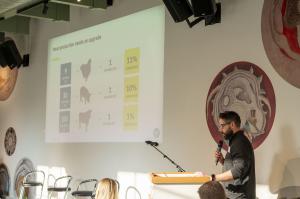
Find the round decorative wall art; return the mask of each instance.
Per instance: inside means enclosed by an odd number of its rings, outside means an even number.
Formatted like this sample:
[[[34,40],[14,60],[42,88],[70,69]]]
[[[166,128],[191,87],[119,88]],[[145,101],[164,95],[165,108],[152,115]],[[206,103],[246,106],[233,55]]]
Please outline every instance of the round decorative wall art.
[[[7,155],[11,156],[14,152],[16,147],[17,140],[15,131],[11,126],[6,132],[5,138],[4,140],[4,144]]]
[[[5,164],[1,163],[0,166],[0,198],[6,198],[4,197],[9,196],[10,183],[10,179],[9,175],[8,170]]]
[[[8,99],[8,98],[11,94],[12,93],[15,86],[18,74],[18,70],[17,68],[11,69],[8,67],[4,67],[3,69],[0,65],[0,101],[4,101],[4,100]]]
[[[211,134],[215,141],[218,142],[223,138],[218,129],[218,119],[219,113],[226,111],[235,111],[241,116],[241,126],[244,130],[246,135],[252,143],[253,147],[256,148],[265,140],[269,133],[273,124],[276,109],[275,94],[270,80],[263,70],[254,64],[249,62],[237,62],[229,65],[217,74],[210,87],[206,103],[206,113],[207,123]],[[228,145],[223,145],[226,150]]]
[[[264,0],[261,22],[262,40],[268,58],[274,68],[281,77],[291,84],[300,89],[300,47],[299,43],[300,33],[299,0]]]

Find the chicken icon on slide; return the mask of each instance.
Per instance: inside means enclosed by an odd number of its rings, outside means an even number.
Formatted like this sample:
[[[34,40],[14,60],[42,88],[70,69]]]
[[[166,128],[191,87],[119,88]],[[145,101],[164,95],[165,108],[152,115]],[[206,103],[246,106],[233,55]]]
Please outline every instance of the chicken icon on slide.
[[[83,77],[86,82],[90,74],[91,70],[91,60],[90,58],[86,64],[82,64],[80,67],[81,72]]]

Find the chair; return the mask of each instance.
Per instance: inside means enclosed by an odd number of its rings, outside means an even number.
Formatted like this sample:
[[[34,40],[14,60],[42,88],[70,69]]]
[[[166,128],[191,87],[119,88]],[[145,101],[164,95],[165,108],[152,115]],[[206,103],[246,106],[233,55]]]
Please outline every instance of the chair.
[[[65,199],[69,191],[71,191],[70,185],[72,178],[73,177],[69,175],[67,176],[63,176],[56,179],[55,179],[54,175],[50,174],[48,177],[48,190],[47,188],[49,195],[48,193],[48,198],[51,199],[53,193],[64,192],[64,199]],[[54,182],[53,186],[50,186],[49,180],[51,179],[52,177],[54,180]],[[60,182],[66,182],[66,185],[64,186],[59,185]]]
[[[80,182],[77,188],[77,190],[72,192],[72,196],[75,197],[89,197],[94,198],[95,196],[95,192],[97,185],[98,180],[96,179],[86,179],[88,180],[84,180]],[[81,186],[85,185],[87,184],[94,184],[92,190],[82,190]]]
[[[30,188],[41,187],[41,190],[40,199],[42,199],[42,195],[44,184],[45,177],[45,173],[42,171],[32,171],[30,172],[29,172],[25,175],[21,186],[21,190],[19,194],[19,199],[23,196],[25,188]],[[38,181],[37,178],[39,176],[43,179]]]
[[[139,199],[142,199],[141,195],[139,191],[136,187],[132,186],[130,186],[126,189],[125,198],[126,199],[128,198],[128,194],[129,190],[132,190],[130,189],[134,190],[135,193],[136,191],[137,195],[138,193]]]

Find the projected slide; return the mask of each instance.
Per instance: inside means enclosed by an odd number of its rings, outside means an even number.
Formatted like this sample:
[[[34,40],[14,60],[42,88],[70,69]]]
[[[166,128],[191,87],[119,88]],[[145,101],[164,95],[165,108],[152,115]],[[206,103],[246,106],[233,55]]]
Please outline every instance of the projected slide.
[[[162,141],[163,86],[164,42],[164,6],[159,6],[98,25],[54,38],[49,41],[48,52],[46,123],[46,142],[142,142],[146,140]]]

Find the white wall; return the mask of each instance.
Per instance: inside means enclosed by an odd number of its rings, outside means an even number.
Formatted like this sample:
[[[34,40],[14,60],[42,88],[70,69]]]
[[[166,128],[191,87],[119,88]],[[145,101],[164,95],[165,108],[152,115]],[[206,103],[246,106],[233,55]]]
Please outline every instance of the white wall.
[[[256,159],[257,183],[268,185],[272,192],[276,192],[280,187],[288,185],[300,185],[296,180],[287,180],[284,173],[288,170],[291,174],[293,169],[288,169],[287,163],[300,164],[300,142],[300,134],[297,130],[299,125],[299,112],[300,90],[289,84],[278,75],[268,61],[262,43],[260,27],[263,1],[259,0],[222,0],[222,23],[205,27],[203,23],[197,25],[191,29],[184,23],[175,24],[167,11],[166,15],[164,97],[164,140],[159,149],[164,151],[187,171],[202,171],[208,174],[220,172],[221,168],[214,165],[213,155],[216,145],[207,128],[205,113],[206,99],[209,87],[215,76],[222,68],[235,61],[249,61],[261,67],[266,73],[273,84],[276,97],[276,114],[273,128],[264,143],[255,151]],[[122,171],[147,173],[153,171],[175,171],[174,167],[158,153],[143,143],[46,144],[44,140],[46,84],[47,43],[50,38],[116,18],[160,4],[158,0],[117,0],[112,7],[104,11],[92,11],[76,8],[72,9],[70,23],[51,22],[31,20],[31,54],[30,67],[20,69],[19,76],[15,90],[8,100],[0,103],[0,158],[8,167],[12,180],[18,161],[24,157],[30,158],[35,165],[58,166],[65,167],[68,173],[77,178],[91,178],[116,177],[118,172]],[[6,129],[11,126],[15,128],[17,135],[17,145],[15,153],[10,158],[6,154],[3,145]]]

